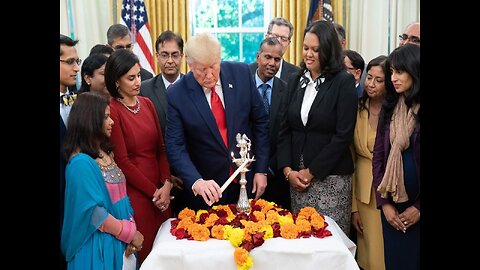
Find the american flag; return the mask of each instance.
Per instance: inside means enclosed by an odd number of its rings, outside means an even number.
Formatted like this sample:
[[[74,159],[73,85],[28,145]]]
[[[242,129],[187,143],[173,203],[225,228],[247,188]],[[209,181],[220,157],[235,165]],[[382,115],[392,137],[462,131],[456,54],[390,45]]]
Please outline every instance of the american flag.
[[[153,74],[155,74],[154,69],[154,61],[152,51],[152,41],[150,31],[150,27],[148,21],[147,12],[145,7],[144,0],[123,0],[121,16],[121,23],[127,26],[132,34],[133,42],[133,51],[139,58],[141,67],[147,70]]]
[[[333,11],[331,3],[331,0],[310,0],[310,5],[308,17],[307,21],[307,25],[308,25],[312,22],[319,19],[327,21],[334,22],[333,15]]]

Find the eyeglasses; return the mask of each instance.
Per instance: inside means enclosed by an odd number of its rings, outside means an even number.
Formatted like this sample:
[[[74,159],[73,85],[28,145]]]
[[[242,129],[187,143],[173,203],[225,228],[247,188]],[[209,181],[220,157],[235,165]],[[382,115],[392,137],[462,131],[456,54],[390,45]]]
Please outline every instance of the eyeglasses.
[[[118,45],[114,47],[115,50],[120,49],[130,49],[132,48],[132,44],[128,44],[124,46],[122,45]]]
[[[80,66],[81,62],[82,64],[82,59],[77,58],[79,59],[69,58],[71,59],[64,60],[60,59],[60,63],[61,62],[65,63],[71,66],[73,66],[75,63]]]
[[[274,37],[285,43],[290,41],[290,39],[288,37],[282,36],[268,32],[267,34],[272,37]]]
[[[401,41],[406,41],[407,39],[411,41],[410,42],[418,44],[420,43],[420,38],[415,36],[409,36],[405,34],[401,34],[403,35],[399,35],[400,42]]]
[[[174,52],[170,54],[166,52],[163,52],[159,54],[159,55],[162,60],[166,60],[170,58],[170,56],[173,60],[177,60],[180,59],[182,55],[181,53],[177,51],[178,52]]]

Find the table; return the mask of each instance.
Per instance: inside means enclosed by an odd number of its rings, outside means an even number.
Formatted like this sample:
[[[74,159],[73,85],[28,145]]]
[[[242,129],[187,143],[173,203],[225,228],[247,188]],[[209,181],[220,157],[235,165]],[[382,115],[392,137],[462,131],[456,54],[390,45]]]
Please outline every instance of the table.
[[[251,270],[273,270],[286,269],[307,270],[311,269],[334,270],[348,270],[359,269],[355,259],[356,246],[343,232],[333,219],[325,215],[328,225],[327,229],[331,231],[333,235],[323,238],[315,238],[285,239],[280,237],[268,239],[260,246],[255,248],[250,251],[254,264]],[[225,270],[237,270],[233,257],[234,247],[226,240],[210,239],[206,241],[199,241],[182,239],[177,241],[170,233],[171,224],[169,219],[162,224],[156,236],[151,252],[141,266],[140,270],[180,270],[189,269],[212,270],[220,269]]]

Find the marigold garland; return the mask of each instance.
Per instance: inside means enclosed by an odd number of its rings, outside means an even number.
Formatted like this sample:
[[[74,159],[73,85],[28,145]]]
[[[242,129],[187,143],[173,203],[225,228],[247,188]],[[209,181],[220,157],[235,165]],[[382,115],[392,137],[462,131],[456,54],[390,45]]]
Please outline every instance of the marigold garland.
[[[287,210],[280,207],[274,203],[266,201],[262,199],[256,200],[250,200],[250,215],[238,212],[235,204],[214,206],[211,209],[194,211],[187,208],[184,209],[178,214],[178,218],[171,221],[171,228],[170,233],[178,239],[183,239],[203,241],[213,238],[220,240],[229,240],[231,244],[235,247],[234,255],[234,259],[237,265],[237,270],[247,270],[253,267],[253,260],[249,253],[254,248],[262,245],[266,239],[277,237],[281,237],[289,239],[313,237],[322,238],[332,235],[330,231],[325,228],[329,225],[325,222],[324,216],[320,214],[312,207],[306,207],[301,209],[298,214],[293,214]]]

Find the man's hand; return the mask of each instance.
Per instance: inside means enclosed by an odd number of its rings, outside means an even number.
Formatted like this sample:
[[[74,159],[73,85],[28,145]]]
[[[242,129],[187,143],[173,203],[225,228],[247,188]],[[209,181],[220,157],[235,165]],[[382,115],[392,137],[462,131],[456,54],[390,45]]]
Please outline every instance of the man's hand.
[[[219,185],[213,180],[206,180],[200,179],[194,184],[193,189],[196,195],[201,195],[207,205],[211,206],[213,203],[218,202],[222,195],[221,189]]]

